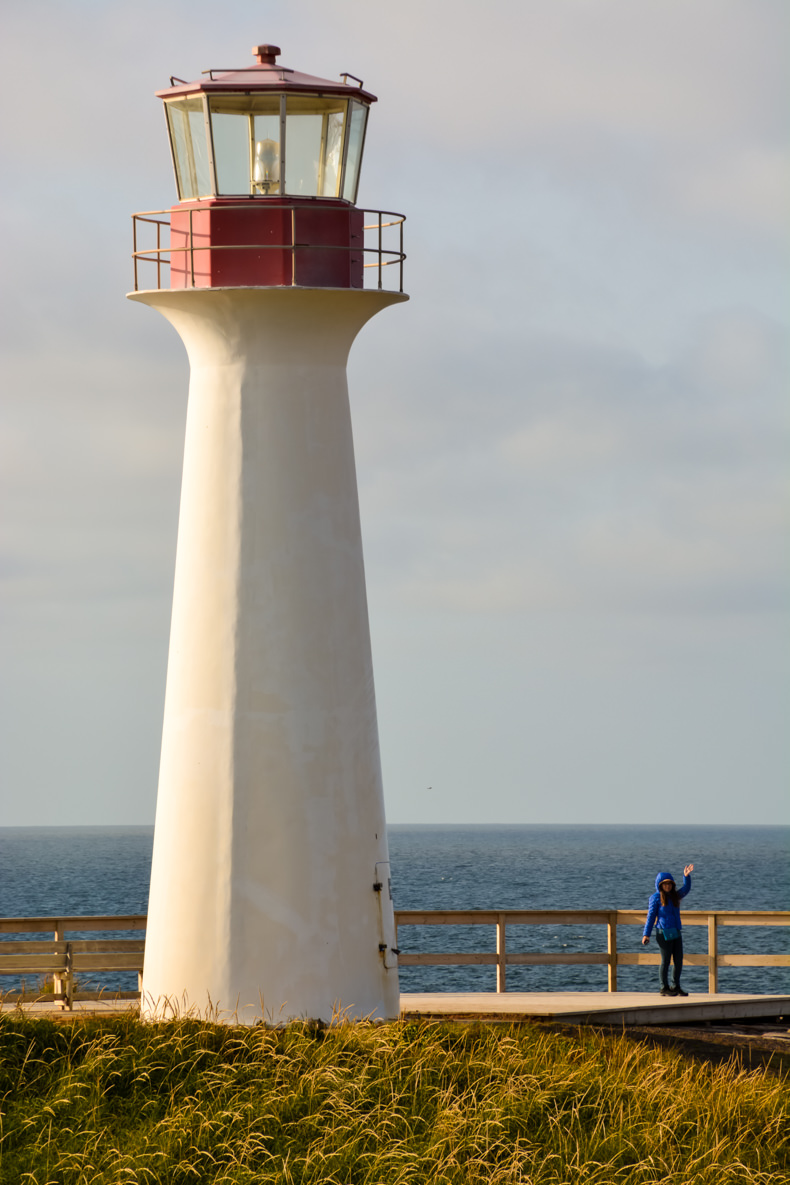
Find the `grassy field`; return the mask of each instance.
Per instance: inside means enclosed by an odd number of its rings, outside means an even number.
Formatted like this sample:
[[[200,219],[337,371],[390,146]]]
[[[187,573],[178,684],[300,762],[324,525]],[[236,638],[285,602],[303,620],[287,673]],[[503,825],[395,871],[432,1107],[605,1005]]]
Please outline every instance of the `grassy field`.
[[[350,1024],[327,1030],[299,1023],[280,1030],[218,1026],[189,1019],[144,1027],[131,1016],[58,1022],[12,1014],[0,1015],[0,1181],[5,1185],[67,1185],[220,1182],[301,1185],[419,1185],[426,1183],[528,1183],[532,1185],[638,1185],[642,1184],[779,1185],[790,1182],[790,1083],[764,1069],[745,1072],[732,1064],[715,1066],[590,1030],[568,1035],[529,1026],[505,1028],[428,1023]]]

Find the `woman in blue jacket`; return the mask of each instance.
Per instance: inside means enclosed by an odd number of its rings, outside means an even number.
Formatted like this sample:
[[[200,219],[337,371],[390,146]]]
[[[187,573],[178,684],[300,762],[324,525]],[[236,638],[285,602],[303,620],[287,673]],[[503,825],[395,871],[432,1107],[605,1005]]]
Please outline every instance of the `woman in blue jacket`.
[[[679,905],[681,899],[687,895],[691,887],[690,875],[694,868],[692,863],[685,867],[682,887],[678,890],[671,874],[665,871],[659,872],[655,880],[656,892],[650,896],[647,917],[642,939],[643,946],[647,944],[654,924],[656,928],[656,938],[661,956],[660,972],[661,996],[688,996],[680,986],[683,958],[682,929]],[[670,961],[673,962],[673,986],[669,987],[668,974]]]

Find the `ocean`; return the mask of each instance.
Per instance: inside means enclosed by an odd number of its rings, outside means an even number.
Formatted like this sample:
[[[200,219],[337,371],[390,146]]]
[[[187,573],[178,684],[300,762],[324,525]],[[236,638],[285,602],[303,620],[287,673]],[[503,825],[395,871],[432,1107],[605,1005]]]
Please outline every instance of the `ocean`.
[[[695,864],[692,891],[683,904],[687,909],[790,910],[790,827],[708,826],[557,826],[392,826],[388,828],[395,909],[644,909],[658,870],[669,869],[680,881],[685,863]],[[146,913],[153,827],[0,828],[0,913],[1,917]],[[585,952],[606,950],[605,928],[596,926],[508,927],[509,951]],[[605,966],[508,967],[507,989],[527,991],[606,990]],[[398,938],[402,950],[470,951],[495,949],[494,927],[402,927]],[[402,991],[495,990],[494,967],[401,967],[400,979]],[[719,929],[720,953],[790,953],[790,927],[731,928]],[[724,992],[790,993],[790,968],[721,968],[719,987]],[[654,991],[656,971],[653,967],[623,967],[617,971],[620,989]],[[685,927],[684,944],[687,952],[706,951],[707,934],[704,927]],[[691,992],[708,990],[706,969],[686,967],[683,984]],[[621,951],[641,949],[639,928],[620,926],[617,945]],[[104,986],[135,989],[136,974],[102,975]],[[13,990],[19,984],[9,978],[0,983],[0,990]],[[84,986],[100,986],[84,977]]]

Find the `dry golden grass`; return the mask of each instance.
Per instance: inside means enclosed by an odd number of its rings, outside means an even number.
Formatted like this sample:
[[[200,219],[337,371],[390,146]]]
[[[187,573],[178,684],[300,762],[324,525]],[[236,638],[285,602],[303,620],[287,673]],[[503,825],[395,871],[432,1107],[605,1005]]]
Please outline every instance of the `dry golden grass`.
[[[211,1182],[239,1185],[457,1185],[480,1182],[496,1185],[659,1185],[782,1185],[790,1182],[789,1083],[763,1070],[743,1071],[733,1064],[713,1066],[594,1031],[571,1036],[524,1025],[507,1029],[434,1023],[344,1024],[328,1030],[307,1023],[278,1028],[225,1026],[189,1019],[144,1026],[130,1016],[63,1024],[16,1015],[0,1016],[0,1181],[8,1185],[136,1185]]]

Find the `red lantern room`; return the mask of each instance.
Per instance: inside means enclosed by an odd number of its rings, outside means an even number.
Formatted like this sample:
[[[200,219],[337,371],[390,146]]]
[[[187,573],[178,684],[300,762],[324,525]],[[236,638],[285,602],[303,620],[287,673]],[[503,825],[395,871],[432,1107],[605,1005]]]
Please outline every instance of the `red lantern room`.
[[[170,88],[156,93],[164,102],[179,200],[170,212],[170,287],[285,286],[363,288],[364,244],[364,212],[355,207],[369,107],[376,100],[353,75],[345,74],[336,82],[300,73],[276,63],[281,49],[270,44],[254,47],[255,65],[235,70],[210,69],[195,83],[172,78]],[[159,238],[155,252],[135,253],[163,258]],[[379,228],[379,288],[382,264],[381,233]]]

